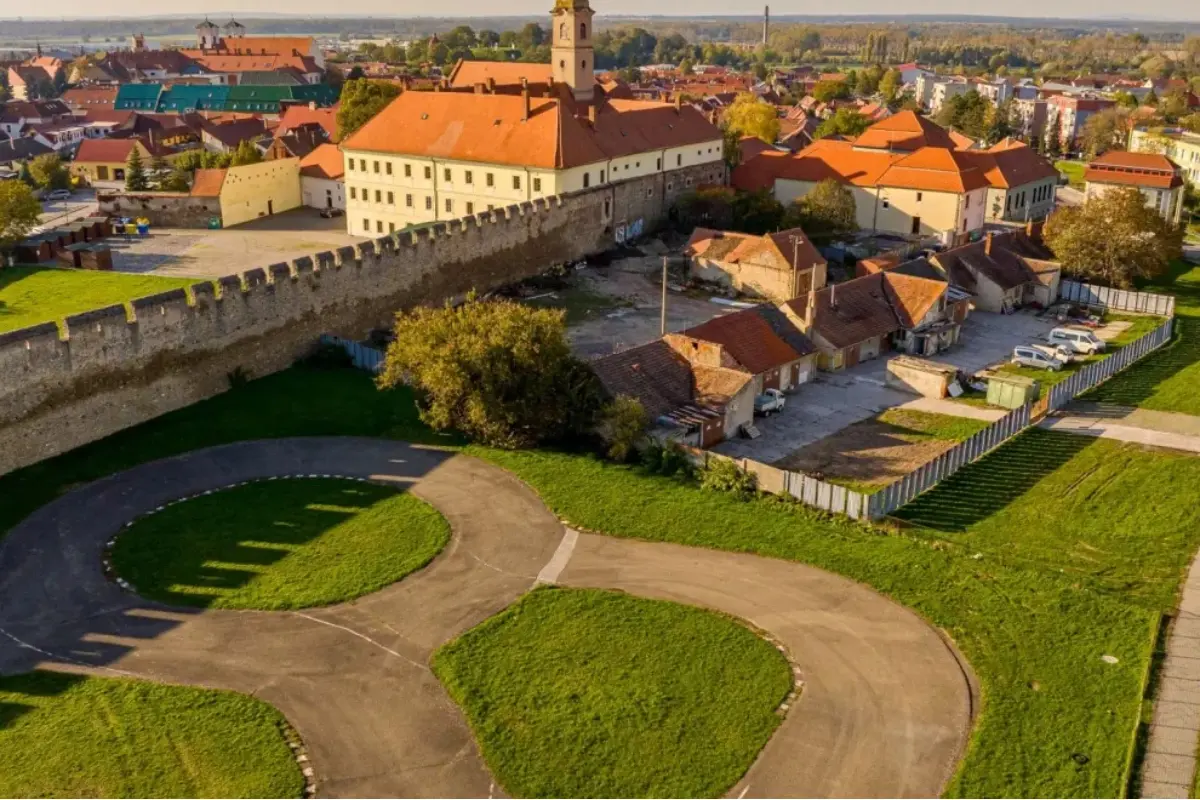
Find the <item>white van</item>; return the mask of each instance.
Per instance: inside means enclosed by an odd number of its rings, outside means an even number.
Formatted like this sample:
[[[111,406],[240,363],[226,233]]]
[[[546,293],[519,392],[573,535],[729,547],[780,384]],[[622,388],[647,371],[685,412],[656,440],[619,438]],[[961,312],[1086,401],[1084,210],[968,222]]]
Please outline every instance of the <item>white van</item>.
[[[1026,345],[1014,347],[1011,363],[1021,366],[1054,371],[1062,370],[1063,362],[1049,353],[1046,348],[1036,345]]]
[[[1097,337],[1092,331],[1084,328],[1068,327],[1056,327],[1049,332],[1047,339],[1051,344],[1065,346],[1074,352],[1086,355],[1091,355],[1106,350],[1106,343]]]

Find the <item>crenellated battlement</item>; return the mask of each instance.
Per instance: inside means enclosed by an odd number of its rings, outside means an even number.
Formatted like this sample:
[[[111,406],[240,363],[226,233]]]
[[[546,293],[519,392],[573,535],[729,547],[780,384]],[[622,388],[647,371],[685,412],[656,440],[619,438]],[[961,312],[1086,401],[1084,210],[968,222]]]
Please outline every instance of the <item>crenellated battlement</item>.
[[[529,201],[297,258],[98,309],[0,335],[0,475],[228,389],[230,373],[238,369],[255,377],[288,367],[324,332],[358,339],[374,327],[389,326],[396,311],[424,303],[438,303],[474,289],[484,292],[531,276],[556,263],[574,260],[612,245],[614,228],[641,219],[651,228],[664,217],[672,198],[661,174],[559,196]]]

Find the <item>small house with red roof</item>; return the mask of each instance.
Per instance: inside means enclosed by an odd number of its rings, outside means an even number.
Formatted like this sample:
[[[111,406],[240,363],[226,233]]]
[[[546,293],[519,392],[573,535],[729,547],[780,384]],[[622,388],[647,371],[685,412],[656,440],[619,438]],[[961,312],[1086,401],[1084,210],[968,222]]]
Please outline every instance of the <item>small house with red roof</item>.
[[[748,295],[780,302],[825,285],[827,263],[800,227],[759,236],[735,232],[695,228],[685,250],[690,259],[690,272],[692,277],[717,283]]]
[[[1098,157],[1088,164],[1084,174],[1086,198],[1097,197],[1115,189],[1137,189],[1144,196],[1146,205],[1155,210],[1167,221],[1176,224],[1181,221],[1185,181],[1179,166],[1163,154],[1140,152],[1110,151]]]

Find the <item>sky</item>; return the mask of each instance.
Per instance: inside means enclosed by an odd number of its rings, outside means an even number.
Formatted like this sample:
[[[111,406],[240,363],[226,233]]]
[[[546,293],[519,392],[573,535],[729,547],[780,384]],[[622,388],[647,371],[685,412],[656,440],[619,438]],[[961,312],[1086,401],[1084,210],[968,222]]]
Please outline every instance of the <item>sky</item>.
[[[423,0],[277,0],[202,0],[193,4],[197,14],[253,16],[257,11],[294,17],[335,15],[418,16],[524,15],[546,13],[552,4],[551,0],[440,0],[435,4]],[[966,2],[959,0],[921,0],[904,6],[904,12],[915,14],[966,14],[1038,17],[1051,16],[1096,19],[1200,20],[1200,3],[1193,0],[1085,0],[1005,0],[1001,3]],[[635,0],[593,0],[593,7],[602,15],[689,15],[758,14],[763,7],[755,0],[658,0],[652,4]],[[58,0],[54,5],[54,18],[89,17],[133,17],[180,12],[161,0]],[[837,4],[791,2],[773,3],[773,14],[893,14],[898,9],[895,0],[839,0]],[[17,0],[0,1],[0,18],[14,18]],[[37,15],[33,7],[23,6],[32,16]]]

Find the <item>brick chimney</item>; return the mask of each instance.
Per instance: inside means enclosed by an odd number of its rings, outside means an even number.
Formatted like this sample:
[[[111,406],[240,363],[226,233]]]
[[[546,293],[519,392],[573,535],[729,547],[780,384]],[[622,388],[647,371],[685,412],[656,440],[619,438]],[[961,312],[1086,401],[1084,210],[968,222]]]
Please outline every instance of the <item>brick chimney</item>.
[[[596,121],[597,108],[595,103],[589,103],[587,106],[587,116],[589,121],[594,128]]]
[[[808,293],[805,317],[806,332],[811,330],[815,321],[816,299],[814,289],[810,289]]]
[[[984,251],[986,255],[990,256],[992,251],[992,245],[994,236],[993,232],[989,231],[985,237],[985,244]]]
[[[494,77],[488,77],[487,82],[487,89],[489,93],[495,93],[495,89],[496,83]]]
[[[530,92],[527,78],[522,78],[521,81],[522,87],[521,94],[523,101],[523,112],[522,121],[528,121],[531,111]]]
[[[483,94],[485,90],[485,83],[479,82],[474,84],[474,94]]]

